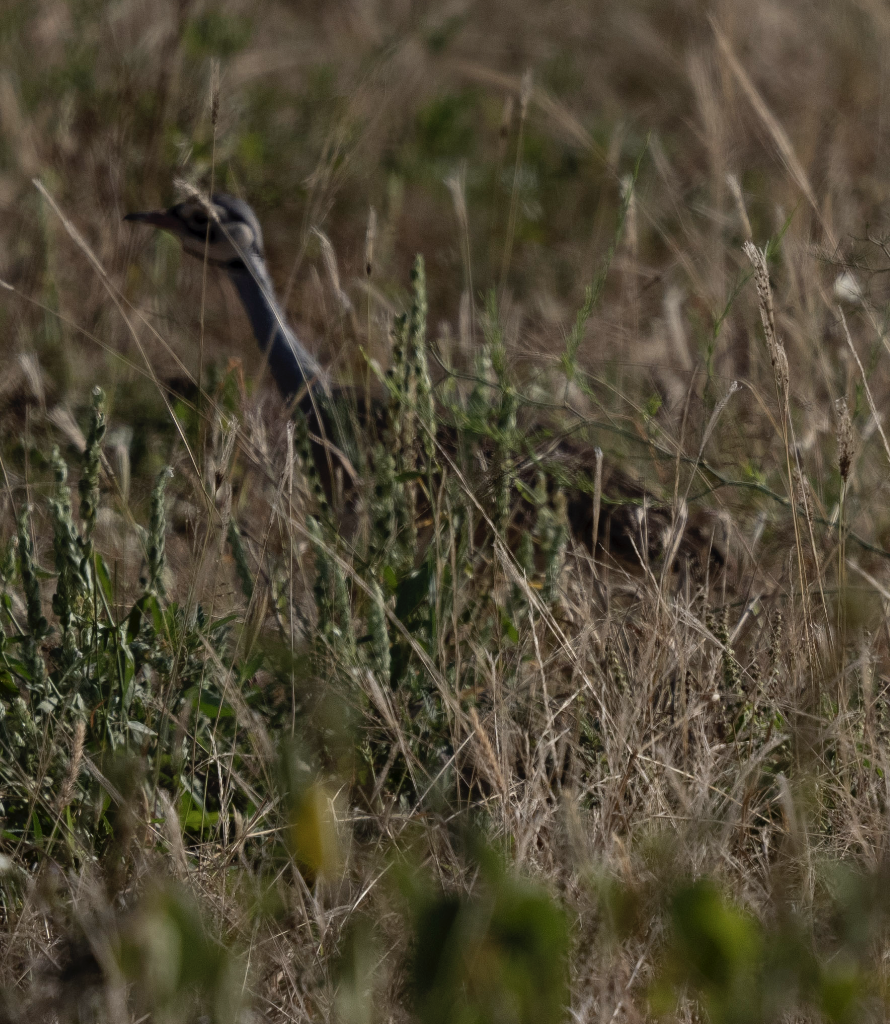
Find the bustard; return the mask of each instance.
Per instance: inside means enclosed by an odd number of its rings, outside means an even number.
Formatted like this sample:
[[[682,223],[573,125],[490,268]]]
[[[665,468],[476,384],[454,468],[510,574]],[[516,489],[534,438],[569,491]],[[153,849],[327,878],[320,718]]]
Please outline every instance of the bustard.
[[[166,210],[130,213],[124,219],[151,225],[176,235],[187,253],[225,270],[238,293],[282,398],[289,404],[296,401],[318,435],[337,438],[336,392],[325,370],[299,340],[278,301],[265,260],[261,227],[253,209],[243,200],[224,194],[214,194],[209,202],[199,198],[189,199]],[[568,518],[575,537],[594,551],[600,546],[638,563],[642,541],[650,555],[663,555],[666,543],[672,557],[681,551],[700,563],[722,564],[723,558],[707,525],[686,522],[685,509],[679,518],[647,506],[648,496],[642,487],[611,467],[603,475],[603,494],[609,496],[602,518],[593,510],[589,487],[568,497]],[[569,462],[590,461],[589,450],[561,441],[558,456]],[[330,467],[329,446],[312,446],[320,473],[325,476]],[[362,395],[350,394],[361,418],[375,417],[382,409],[365,410]]]
[[[166,210],[126,214],[125,220],[145,223],[169,232],[178,238],[186,252],[226,271],[241,299],[260,347],[266,355],[271,373],[284,400],[289,403],[299,395],[308,395],[314,387],[323,390],[328,386],[327,374],[300,341],[288,322],[276,296],[265,261],[261,228],[258,219],[248,204],[232,196],[216,194],[209,205],[197,199],[184,201]]]

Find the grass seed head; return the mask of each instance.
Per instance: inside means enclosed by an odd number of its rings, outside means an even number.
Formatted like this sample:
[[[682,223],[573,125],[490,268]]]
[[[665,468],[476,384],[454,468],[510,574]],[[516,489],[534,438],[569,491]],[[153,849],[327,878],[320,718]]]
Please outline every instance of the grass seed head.
[[[753,266],[762,324],[767,347],[773,367],[776,384],[780,394],[787,397],[790,378],[787,356],[777,334],[771,289],[765,253],[750,241],[745,241],[743,248]]]
[[[94,387],[92,394],[90,421],[82,463],[81,476],[78,486],[80,498],[80,516],[84,524],[85,541],[87,545],[94,528],[99,505],[100,474],[102,450],[102,445],[107,429],[104,392],[98,387]]]
[[[848,480],[855,453],[855,444],[852,421],[845,398],[838,398],[835,403],[837,418],[837,442],[838,464],[841,477],[844,482]]]
[[[23,588],[26,600],[28,630],[31,636],[38,638],[45,636],[49,629],[48,623],[42,612],[42,603],[34,549],[31,537],[31,505],[23,505],[17,521],[17,529],[19,562]]]
[[[173,475],[172,467],[165,466],[157,476],[151,497],[150,521],[147,542],[148,575],[146,592],[160,598],[165,596],[164,574],[166,566],[166,530],[167,526],[165,494],[167,483]]]

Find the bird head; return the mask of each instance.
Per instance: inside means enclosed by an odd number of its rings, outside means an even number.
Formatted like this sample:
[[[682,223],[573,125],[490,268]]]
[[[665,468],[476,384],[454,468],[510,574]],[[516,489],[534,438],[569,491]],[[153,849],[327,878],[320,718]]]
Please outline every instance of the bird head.
[[[255,258],[263,260],[263,241],[259,223],[252,209],[242,200],[223,194],[214,194],[209,203],[197,198],[189,199],[166,210],[128,213],[124,220],[144,223],[169,232],[178,238],[187,253],[215,265],[233,271],[245,269],[245,261]]]

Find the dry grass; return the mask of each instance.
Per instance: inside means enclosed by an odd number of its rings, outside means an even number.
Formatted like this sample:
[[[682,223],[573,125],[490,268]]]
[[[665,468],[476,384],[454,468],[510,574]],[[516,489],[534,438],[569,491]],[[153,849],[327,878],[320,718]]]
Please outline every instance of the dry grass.
[[[42,826],[25,816],[0,836],[0,910],[7,1019],[545,1020],[556,1007],[524,1001],[495,925],[527,896],[529,934],[567,935],[568,1015],[582,1022],[644,1019],[661,1010],[679,1020],[882,1019],[886,986],[888,448],[885,54],[890,14],[877,2],[484,4],[9,3],[0,11],[0,321],[8,371],[0,383],[4,757],[16,714],[14,697],[28,694],[17,635],[29,632],[15,519],[32,502],[30,525],[39,565],[50,567],[58,547],[47,498],[57,493],[48,452],[57,443],[73,466],[83,446],[92,387],[109,395],[101,507],[92,537],[109,570],[109,651],[124,649],[123,618],[146,590],[152,492],[163,466],[173,466],[158,617],[134,680],[138,713],[158,734],[97,738],[99,700],[42,718],[20,774]],[[235,299],[213,272],[183,260],[168,239],[146,240],[120,221],[125,212],[172,200],[175,178],[250,199],[262,222],[274,277],[300,334],[343,381],[373,377],[364,354],[389,365],[393,317],[410,303],[409,271],[417,251],[427,258],[430,356],[441,395],[466,402],[474,387],[493,407],[506,380],[518,390],[519,420],[570,433],[585,465],[592,515],[607,517],[614,476],[632,476],[670,506],[645,519],[629,557],[593,559],[577,537],[548,577],[546,546],[559,547],[559,499],[537,516],[538,560],[485,531],[495,492],[448,448],[433,495],[425,562],[412,547],[400,565],[373,556],[373,471],[363,467],[348,530],[318,533],[292,435]],[[690,877],[712,879],[763,961],[805,963],[792,982],[747,963],[722,984],[691,969],[680,899]],[[464,900],[460,965],[429,982],[414,969],[438,889]],[[726,566],[686,572],[650,556],[645,522],[661,522],[668,548],[689,536],[717,538]],[[411,608],[406,594],[416,560],[429,587]],[[549,961],[538,947],[513,964],[519,976]],[[486,338],[510,371],[480,367]],[[36,652],[56,670],[59,630]],[[219,65],[219,115],[211,118],[214,61]],[[228,526],[242,528],[242,563]]]

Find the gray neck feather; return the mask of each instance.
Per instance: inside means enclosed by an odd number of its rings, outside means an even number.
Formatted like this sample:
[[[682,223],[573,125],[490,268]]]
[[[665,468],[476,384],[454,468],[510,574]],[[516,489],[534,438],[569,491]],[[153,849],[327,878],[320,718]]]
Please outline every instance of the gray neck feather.
[[[261,350],[267,355],[270,371],[283,398],[289,403],[301,391],[325,390],[327,381],[325,373],[321,366],[302,344],[288,324],[284,313],[274,294],[272,283],[263,261],[254,257],[247,268],[227,271],[239,294]]]

